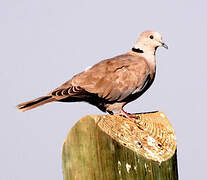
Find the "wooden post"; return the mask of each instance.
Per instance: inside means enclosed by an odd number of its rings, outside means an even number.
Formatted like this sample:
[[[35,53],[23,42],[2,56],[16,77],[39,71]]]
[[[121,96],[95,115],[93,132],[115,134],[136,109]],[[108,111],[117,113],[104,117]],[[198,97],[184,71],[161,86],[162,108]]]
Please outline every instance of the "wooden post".
[[[176,142],[174,130],[163,112],[152,112],[150,113],[136,114],[137,118],[132,120],[119,115],[106,115],[102,116],[94,115],[85,116],[75,124],[70,131],[64,143],[62,156],[63,166],[63,172],[64,180],[136,180],[177,180],[178,176],[176,150]]]

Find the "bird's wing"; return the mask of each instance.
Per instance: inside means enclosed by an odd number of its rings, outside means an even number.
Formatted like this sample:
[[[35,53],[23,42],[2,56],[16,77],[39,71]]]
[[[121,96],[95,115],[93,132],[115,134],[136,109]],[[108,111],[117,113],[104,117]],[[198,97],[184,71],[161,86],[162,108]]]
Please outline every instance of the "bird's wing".
[[[131,94],[135,92],[139,92],[141,90],[145,83],[149,74],[149,68],[144,58],[126,54],[124,55],[118,56],[114,58],[102,61],[91,68],[75,76],[70,80],[58,88],[54,90],[51,94],[58,100],[66,98],[69,96],[78,97],[82,97],[86,96],[91,93],[98,95],[98,97],[105,99],[109,101],[120,101],[124,99]]]

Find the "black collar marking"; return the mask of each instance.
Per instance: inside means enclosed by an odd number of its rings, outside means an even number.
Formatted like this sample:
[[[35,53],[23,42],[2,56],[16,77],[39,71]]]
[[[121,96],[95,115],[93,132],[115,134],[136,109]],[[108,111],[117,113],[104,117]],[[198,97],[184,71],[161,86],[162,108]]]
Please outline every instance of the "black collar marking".
[[[136,49],[134,46],[132,49],[133,52],[142,53],[144,53],[144,51],[138,48]]]

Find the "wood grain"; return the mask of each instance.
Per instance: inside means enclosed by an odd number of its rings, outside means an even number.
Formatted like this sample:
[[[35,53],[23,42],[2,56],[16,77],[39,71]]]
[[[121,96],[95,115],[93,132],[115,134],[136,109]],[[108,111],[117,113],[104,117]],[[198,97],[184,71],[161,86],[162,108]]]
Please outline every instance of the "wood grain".
[[[172,127],[163,112],[154,112],[156,113],[137,114],[138,119],[128,119],[118,115],[94,116],[86,116],[79,120],[70,131],[64,143],[62,156],[64,180],[91,180],[95,179],[102,180],[130,179],[151,180],[176,180],[178,178],[175,135]]]

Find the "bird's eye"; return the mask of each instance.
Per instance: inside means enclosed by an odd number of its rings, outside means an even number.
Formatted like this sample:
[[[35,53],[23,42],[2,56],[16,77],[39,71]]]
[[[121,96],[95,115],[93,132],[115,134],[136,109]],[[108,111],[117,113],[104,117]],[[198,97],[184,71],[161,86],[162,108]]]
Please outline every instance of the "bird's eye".
[[[150,35],[150,39],[153,39],[154,38],[153,35]]]

